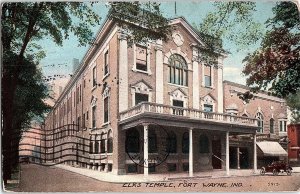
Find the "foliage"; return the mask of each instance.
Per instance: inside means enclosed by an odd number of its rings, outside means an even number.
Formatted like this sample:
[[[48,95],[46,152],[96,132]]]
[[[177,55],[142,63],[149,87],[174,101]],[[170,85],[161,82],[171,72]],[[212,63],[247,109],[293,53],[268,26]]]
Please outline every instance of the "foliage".
[[[208,13],[204,20],[196,27],[200,32],[213,36],[217,38],[225,39],[237,45],[239,49],[244,49],[253,44],[257,42],[263,34],[262,27],[261,23],[254,21],[253,15],[256,10],[256,6],[255,2],[237,2],[233,1],[231,2],[215,2],[214,4],[216,11]]]
[[[118,22],[119,26],[121,26],[127,37],[129,44],[136,42],[143,42],[145,43],[150,40],[156,40],[160,39],[166,41],[171,31],[171,29],[168,24],[168,19],[162,16],[159,6],[161,5],[156,2],[141,3],[139,2],[114,2],[109,4],[111,7],[110,12],[111,16],[115,18]]]
[[[244,60],[246,63],[243,72],[246,76],[249,76],[247,80],[247,85],[251,86],[255,86],[256,89],[268,89],[273,94],[282,97],[286,97],[289,93],[295,94],[300,87],[300,66],[299,62],[300,46],[300,31],[299,15],[297,7],[293,2],[279,2],[273,9],[275,16],[267,21],[267,25],[272,27],[271,28],[264,37],[260,48],[253,53],[248,55]]]
[[[286,99],[287,104],[290,108],[292,113],[292,123],[300,123],[300,90],[299,90],[295,93],[297,94],[289,94]]]

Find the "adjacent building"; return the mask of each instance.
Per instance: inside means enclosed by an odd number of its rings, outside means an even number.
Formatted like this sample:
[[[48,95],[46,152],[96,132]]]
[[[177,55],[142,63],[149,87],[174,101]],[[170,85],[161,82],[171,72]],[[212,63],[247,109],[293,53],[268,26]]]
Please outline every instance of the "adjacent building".
[[[70,165],[118,174],[142,173],[146,176],[150,173],[165,173],[188,172],[191,177],[194,172],[217,169],[225,169],[228,175],[231,168],[252,168],[257,169],[257,160],[256,143],[258,134],[263,134],[268,138],[279,137],[286,134],[286,115],[284,101],[277,98],[270,97],[263,93],[258,96],[254,103],[245,104],[236,96],[236,92],[242,92],[248,88],[234,83],[223,81],[223,61],[228,54],[216,43],[214,53],[217,57],[212,60],[207,60],[201,50],[208,48],[207,37],[196,30],[182,17],[171,20],[170,24],[173,28],[172,34],[168,41],[154,40],[145,44],[139,43],[129,45],[126,39],[126,35],[113,18],[108,17],[96,36],[95,43],[89,49],[75,73],[59,97],[45,121],[46,143],[46,162],[64,163]]]

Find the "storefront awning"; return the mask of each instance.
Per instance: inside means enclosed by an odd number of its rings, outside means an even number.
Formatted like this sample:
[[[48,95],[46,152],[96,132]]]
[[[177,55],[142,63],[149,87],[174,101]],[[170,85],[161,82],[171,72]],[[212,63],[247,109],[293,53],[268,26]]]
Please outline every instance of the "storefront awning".
[[[257,146],[260,148],[264,155],[265,156],[285,156],[289,155],[287,153],[278,142],[262,141],[264,142],[257,142]]]

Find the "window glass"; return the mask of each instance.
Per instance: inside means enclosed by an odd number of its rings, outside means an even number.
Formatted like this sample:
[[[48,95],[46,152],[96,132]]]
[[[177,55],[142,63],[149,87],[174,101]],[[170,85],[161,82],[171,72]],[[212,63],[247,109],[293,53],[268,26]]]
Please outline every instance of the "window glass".
[[[211,66],[205,65],[204,67],[204,71],[205,85],[206,87],[210,87],[211,85]]]
[[[105,151],[105,137],[103,132],[101,135],[101,139],[100,142],[101,140],[100,145],[100,149],[101,153],[105,153],[106,149]]]
[[[270,133],[274,133],[274,119],[272,117],[270,120]]]
[[[95,66],[92,70],[93,76],[93,87],[96,86],[97,83],[96,78],[96,68]]]
[[[104,123],[107,123],[109,119],[109,112],[108,109],[109,111],[108,102],[108,98],[107,96],[104,100]]]
[[[136,46],[136,69],[143,71],[147,71],[147,48],[142,46]]]
[[[108,50],[107,50],[104,55],[104,76],[108,74],[109,72],[109,59]]]
[[[204,111],[207,112],[213,112],[213,105],[204,104]]]
[[[92,128],[95,128],[96,126],[96,106],[93,106],[92,109]]]
[[[263,127],[264,121],[263,120],[263,116],[259,111],[256,115],[256,117],[258,120],[258,122],[257,123],[260,128],[256,130],[258,131],[257,132],[263,133],[264,130],[263,129],[264,125]]]
[[[113,151],[113,139],[111,129],[108,133],[107,147],[107,151],[108,153],[112,153]]]
[[[186,62],[182,56],[175,54],[174,54],[170,56],[169,61],[169,83],[173,83],[174,84],[187,86],[188,82],[188,70]]]
[[[184,106],[183,101],[177,100],[173,100],[173,106],[179,107],[183,107]],[[179,108],[173,108],[173,114],[178,115],[183,115],[183,110]]]
[[[148,94],[135,93],[135,105],[136,105],[142,102],[148,102],[148,98],[149,98]]]

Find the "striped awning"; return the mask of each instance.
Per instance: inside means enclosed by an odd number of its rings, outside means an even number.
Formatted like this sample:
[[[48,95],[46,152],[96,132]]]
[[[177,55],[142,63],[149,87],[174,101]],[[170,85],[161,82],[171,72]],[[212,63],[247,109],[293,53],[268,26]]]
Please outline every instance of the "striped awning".
[[[260,148],[264,155],[265,156],[285,156],[289,155],[287,153],[278,142],[263,141],[261,142],[257,142],[257,146]]]

